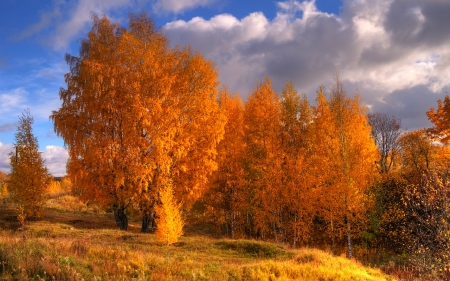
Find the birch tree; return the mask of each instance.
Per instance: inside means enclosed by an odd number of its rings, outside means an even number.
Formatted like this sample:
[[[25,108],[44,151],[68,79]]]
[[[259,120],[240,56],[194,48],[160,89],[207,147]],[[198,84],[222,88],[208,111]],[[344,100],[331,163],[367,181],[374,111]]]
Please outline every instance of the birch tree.
[[[155,207],[158,202],[158,194],[167,187],[164,183],[171,182],[177,202],[187,206],[202,193],[210,173],[217,168],[215,161],[217,143],[222,139],[225,119],[217,103],[217,74],[211,62],[189,48],[169,47],[167,38],[155,28],[150,18],[144,15],[130,15],[129,30],[112,23],[106,16],[93,18],[94,24],[86,39],[82,41],[79,57],[67,55],[66,59],[71,71],[65,76],[68,87],[59,91],[63,106],[51,115],[57,135],[63,138],[69,151],[68,172],[73,182],[84,197],[97,199],[104,206],[113,208],[119,229],[127,229],[126,208],[132,204],[138,207],[143,216],[142,231],[147,232],[153,230],[155,215]]]

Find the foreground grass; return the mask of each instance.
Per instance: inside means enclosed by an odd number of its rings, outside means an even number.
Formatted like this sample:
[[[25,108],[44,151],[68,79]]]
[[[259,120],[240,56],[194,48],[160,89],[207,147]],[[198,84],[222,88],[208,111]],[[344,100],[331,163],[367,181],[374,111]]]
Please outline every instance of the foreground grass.
[[[313,249],[290,250],[271,243],[247,240],[216,239],[201,235],[189,234],[181,238],[179,243],[172,246],[166,246],[158,242],[153,234],[139,234],[139,221],[131,221],[130,231],[117,231],[110,215],[82,211],[64,210],[53,202],[46,210],[46,216],[42,221],[29,222],[25,230],[18,230],[12,209],[6,204],[0,204],[0,275],[2,280],[187,280],[350,280],[397,280],[392,277],[383,274],[380,270],[364,267],[358,263],[341,257],[334,257],[324,252]]]

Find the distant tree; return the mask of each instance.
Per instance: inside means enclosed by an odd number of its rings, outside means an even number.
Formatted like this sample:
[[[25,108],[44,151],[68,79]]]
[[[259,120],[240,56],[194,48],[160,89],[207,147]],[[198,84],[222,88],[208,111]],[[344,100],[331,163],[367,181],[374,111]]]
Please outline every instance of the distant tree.
[[[47,192],[52,193],[62,192],[61,191],[61,183],[60,181],[52,180],[48,186],[47,188]]]
[[[7,177],[1,170],[0,173],[0,194],[2,195],[7,194],[7,187],[6,180],[7,182]]]
[[[424,172],[428,171],[431,168],[436,156],[437,148],[427,134],[425,130],[414,130],[416,131],[405,132],[399,139],[402,163],[402,168],[409,176],[409,182],[418,184]]]
[[[379,168],[380,173],[384,173],[389,172],[396,158],[396,154],[398,151],[398,139],[401,134],[401,123],[400,119],[388,115],[383,113],[376,112],[368,114],[369,124],[372,128],[371,134],[375,141],[375,143],[378,147],[380,154],[380,158],[378,162]]]
[[[45,195],[48,187],[51,182],[52,178],[44,164],[44,162],[39,151],[38,141],[32,132],[32,126],[34,121],[29,111],[30,110],[26,110],[19,119],[19,123],[15,137],[14,151],[10,153],[11,169],[8,182],[7,180],[9,190],[12,194],[12,198],[16,201],[19,207],[19,220],[23,223],[25,219],[30,217],[37,218],[42,217],[42,207],[45,201]]]
[[[61,189],[66,192],[72,192],[72,190],[73,186],[71,181],[69,177],[65,176],[67,177],[63,177],[61,181]]]
[[[438,100],[438,109],[431,108],[427,113],[428,119],[434,124],[434,127],[427,130],[428,133],[437,138],[443,143],[447,144],[450,140],[450,96],[446,95],[442,103],[442,100]]]
[[[178,238],[183,235],[183,228],[184,224],[180,209],[181,205],[177,203],[173,195],[173,191],[172,184],[169,182],[163,185],[165,186],[159,190],[159,202],[155,208],[157,216],[158,216],[156,220],[157,226],[156,235],[159,241],[167,244],[168,245],[172,244],[178,241]]]

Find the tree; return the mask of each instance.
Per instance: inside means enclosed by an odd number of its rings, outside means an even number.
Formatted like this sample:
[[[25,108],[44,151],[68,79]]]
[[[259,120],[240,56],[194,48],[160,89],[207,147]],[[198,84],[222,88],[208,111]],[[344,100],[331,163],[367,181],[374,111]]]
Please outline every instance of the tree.
[[[403,240],[408,251],[423,268],[429,270],[433,268],[439,272],[443,273],[449,270],[450,254],[449,255],[450,245],[450,185],[448,172],[443,173],[439,171],[431,171],[423,176],[419,184],[413,184],[408,187],[402,197],[402,202],[404,206],[404,210],[408,223],[403,226],[402,230],[403,236],[407,238]]]
[[[366,108],[362,106],[358,95],[351,99],[346,94],[337,76],[328,101],[323,92],[323,87],[319,88],[316,107],[314,111],[314,128],[317,142],[314,148],[317,168],[317,175],[321,181],[319,191],[319,209],[329,223],[333,242],[335,230],[339,229],[346,234],[348,257],[352,258],[352,234],[355,230],[354,228],[365,219],[365,214],[370,202],[367,191],[372,181],[375,168],[374,164],[377,157],[377,150],[371,135],[366,114]]]
[[[69,178],[66,176],[67,177],[63,177],[60,184],[61,185],[61,189],[65,192],[73,193],[72,192],[73,190],[73,186]]]
[[[47,169],[39,151],[38,141],[32,132],[32,126],[34,121],[28,109],[19,118],[19,123],[15,137],[14,151],[10,153],[11,171],[8,181],[8,188],[19,207],[19,220],[23,223],[25,219],[30,217],[37,218],[42,217],[42,207],[45,201],[45,196],[46,190],[52,179]]]
[[[434,127],[427,130],[427,132],[433,136],[438,138],[441,142],[447,144],[450,140],[450,98],[447,94],[443,102],[440,100],[438,100],[438,107],[436,111],[432,108],[426,113],[429,119],[434,125]]]
[[[215,161],[216,145],[222,138],[225,119],[217,103],[217,74],[211,62],[206,60],[198,53],[191,52],[190,48],[170,48],[167,40],[146,15],[130,15],[128,30],[110,22],[105,16],[101,18],[94,17],[93,27],[87,38],[82,41],[79,58],[67,54],[66,60],[70,67],[70,73],[66,74],[67,89],[60,89],[62,107],[51,115],[57,134],[63,138],[69,151],[68,172],[73,183],[84,197],[97,200],[104,206],[113,208],[117,224],[121,230],[128,228],[125,210],[133,201],[143,215],[142,232],[149,232],[154,224],[154,208],[158,201],[158,193],[166,187],[162,183],[171,181],[177,199],[186,207],[200,195],[206,184],[208,176],[217,167]]]
[[[219,94],[219,103],[227,118],[225,128],[224,139],[218,144],[217,151],[217,160],[218,170],[214,172],[211,178],[211,186],[208,192],[206,201],[214,210],[215,223],[224,223],[228,233],[233,240],[237,236],[241,236],[245,233],[243,227],[245,223],[245,199],[243,159],[245,150],[244,133],[244,106],[242,101],[238,95],[231,96],[225,87]]]
[[[161,189],[159,193],[159,204],[157,204],[155,209],[158,216],[156,220],[157,224],[157,228],[156,233],[158,240],[167,244],[168,245],[172,244],[178,241],[178,238],[183,235],[183,227],[184,223],[181,215],[180,208],[181,206],[175,202],[175,199],[173,195],[173,190],[171,182],[165,184],[165,188]]]
[[[282,153],[281,146],[281,140],[279,136],[281,121],[281,106],[279,98],[272,88],[270,79],[267,76],[263,83],[259,84],[248,98],[245,108],[244,118],[245,126],[245,136],[246,148],[245,159],[246,179],[248,186],[248,199],[251,204],[252,208],[251,212],[254,212],[254,223],[253,228],[258,232],[260,237],[272,237],[278,242],[279,240],[282,204],[280,188],[282,187],[281,180],[282,167],[280,153]]]
[[[1,170],[0,173],[0,194],[2,195],[6,195],[7,193],[7,177]]]
[[[295,248],[298,242],[305,242],[310,237],[312,229],[314,212],[314,200],[312,200],[312,187],[315,183],[314,168],[311,155],[313,114],[312,109],[305,95],[299,96],[292,83],[288,81],[283,90],[281,100],[281,123],[279,136],[281,141],[282,177],[282,183],[279,189],[281,193],[279,204],[282,204],[282,210],[280,222],[281,230],[285,240],[290,242]]]
[[[428,171],[431,167],[436,155],[437,149],[427,134],[425,130],[416,130],[414,131],[406,132],[399,138],[399,142],[401,150],[402,162],[402,168],[409,177],[409,182],[418,184],[420,181],[424,172]]]
[[[401,122],[399,119],[380,112],[376,112],[374,113],[368,114],[369,124],[372,129],[372,135],[379,150],[380,154],[380,158],[378,162],[379,168],[380,173],[384,173],[389,172],[393,164],[396,157],[396,153],[398,152],[398,139],[401,134]]]

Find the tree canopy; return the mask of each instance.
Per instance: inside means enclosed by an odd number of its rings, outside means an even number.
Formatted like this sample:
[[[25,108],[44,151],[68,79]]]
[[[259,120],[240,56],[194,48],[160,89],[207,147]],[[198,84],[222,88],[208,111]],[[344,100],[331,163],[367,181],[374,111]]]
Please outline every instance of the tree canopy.
[[[67,87],[59,92],[63,105],[51,115],[56,133],[63,138],[69,152],[68,172],[74,183],[83,187],[83,196],[97,199],[105,205],[113,207],[119,227],[126,230],[127,224],[124,210],[132,202],[138,206],[144,217],[143,231],[147,231],[154,216],[154,206],[159,203],[159,191],[166,188],[165,183],[171,181],[178,201],[189,204],[200,194],[208,176],[215,168],[216,145],[222,138],[225,119],[217,103],[217,74],[212,63],[187,47],[170,48],[166,37],[156,29],[152,22],[145,14],[130,16],[128,29],[113,23],[104,16],[100,18],[94,16],[92,29],[82,42],[79,57],[67,55],[66,59],[71,71],[65,75]]]

